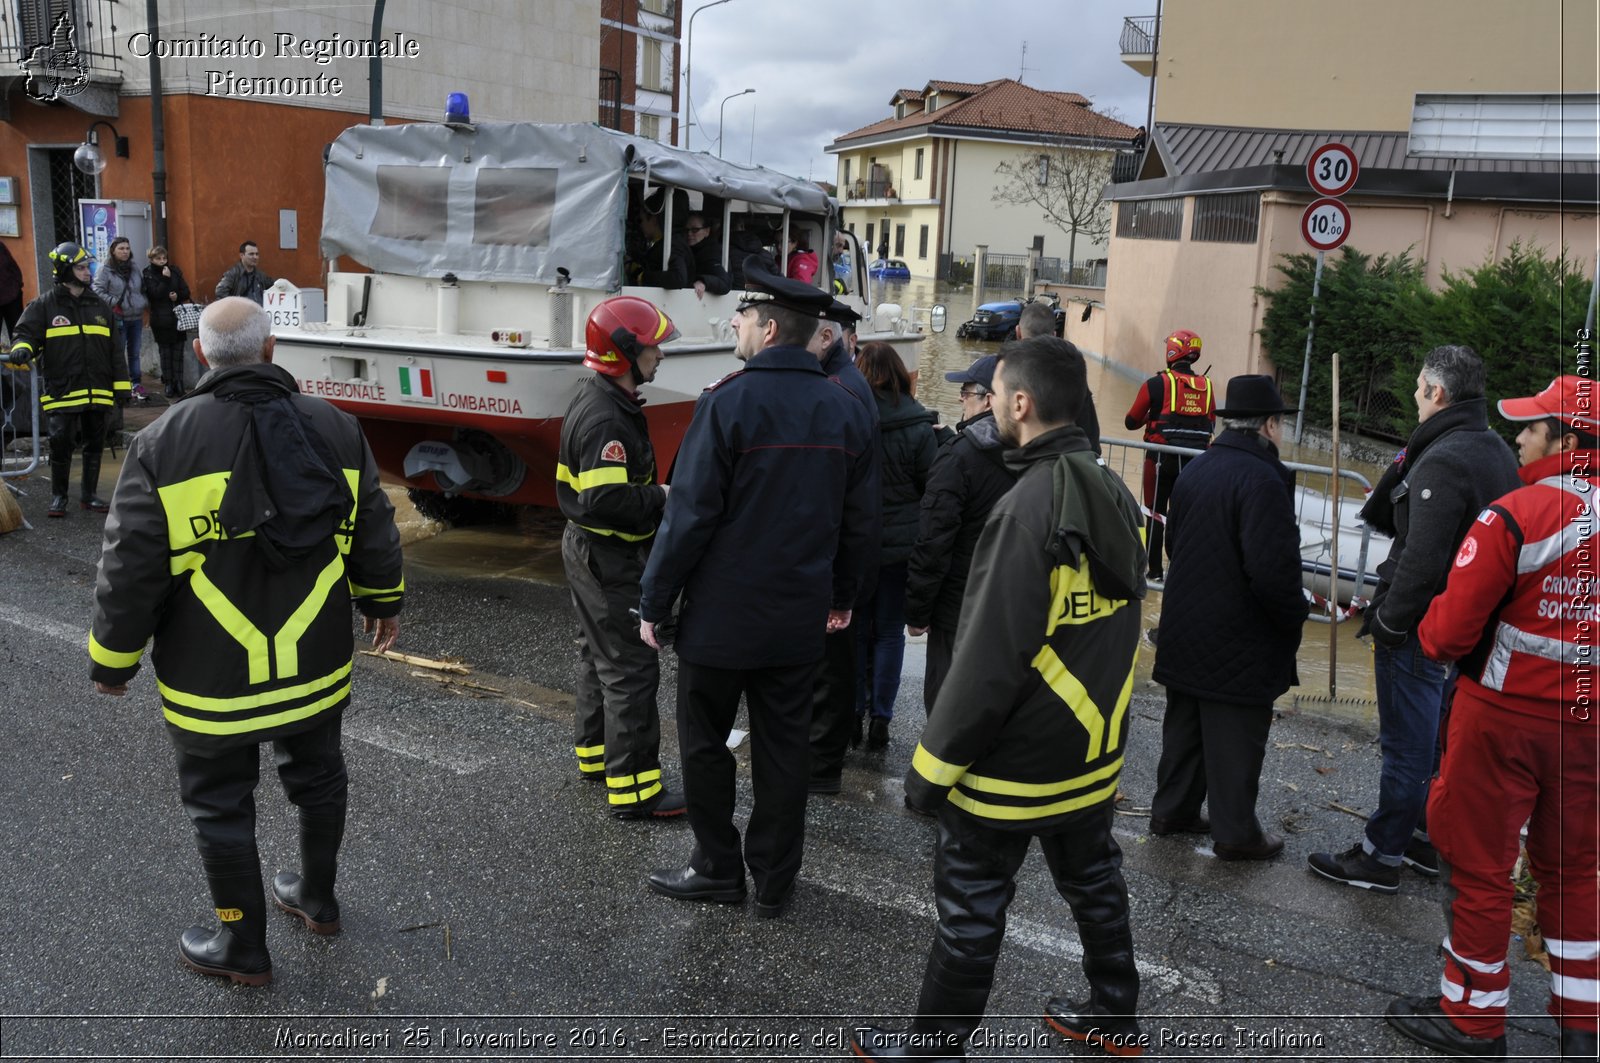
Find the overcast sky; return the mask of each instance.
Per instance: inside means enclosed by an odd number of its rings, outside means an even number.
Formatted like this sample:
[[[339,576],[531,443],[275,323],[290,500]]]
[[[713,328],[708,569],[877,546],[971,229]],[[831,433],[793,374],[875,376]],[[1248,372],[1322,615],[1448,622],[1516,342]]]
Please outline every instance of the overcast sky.
[[[1079,92],[1134,126],[1144,125],[1149,82],[1120,62],[1119,38],[1125,16],[1154,15],[1156,0],[1054,0],[927,0],[892,4],[876,0],[729,0],[695,18],[690,36],[690,17],[710,0],[687,0],[683,15],[685,58],[692,66],[696,118],[689,147],[698,150],[715,150],[720,109],[726,114],[725,158],[750,162],[754,119],[754,162],[804,178],[834,181],[837,159],[822,150],[839,135],[891,116],[889,101],[896,89],[923,87],[930,79],[981,83],[1006,76],[1040,89]],[[756,89],[754,95],[722,101],[746,88]]]

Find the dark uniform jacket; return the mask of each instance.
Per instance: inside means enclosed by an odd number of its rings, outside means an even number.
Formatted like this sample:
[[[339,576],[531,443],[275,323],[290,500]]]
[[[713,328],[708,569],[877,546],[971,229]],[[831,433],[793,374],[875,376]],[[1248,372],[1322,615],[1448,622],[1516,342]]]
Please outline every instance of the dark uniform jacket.
[[[677,652],[695,664],[728,669],[795,666],[822,658],[828,610],[853,608],[867,556],[862,551],[879,504],[870,478],[871,416],[855,396],[824,373],[816,356],[801,347],[770,347],[750,358],[745,368],[716,383],[701,396],[676,461],[672,494],[642,582],[641,618],[660,623],[682,595]]]
[[[920,504],[938,448],[932,425],[938,418],[909,395],[895,396],[881,391],[875,393],[882,449],[882,540],[878,561],[881,566],[907,561],[917,538]]]
[[[1444,589],[1455,552],[1479,513],[1490,503],[1520,486],[1516,459],[1508,445],[1487,426],[1487,401],[1480,398],[1455,402],[1437,412],[1414,431],[1394,476],[1383,476],[1362,516],[1395,536],[1388,558],[1378,568],[1380,580],[1368,612],[1371,631],[1377,641],[1396,646],[1418,625],[1432,600]]]
[[[129,397],[131,387],[120,328],[113,328],[114,316],[110,307],[89,288],[75,297],[65,285],[58,284],[28,305],[18,323],[10,358],[23,363],[37,359],[42,379],[41,409],[46,413],[74,413],[96,408],[108,408]]]
[[[906,602],[906,623],[912,627],[935,627],[948,632],[956,631],[974,551],[992,508],[1015,482],[1015,475],[1007,466],[993,413],[989,411],[957,426],[961,432],[943,447],[932,469],[921,503],[918,537],[909,562]]]
[[[835,340],[821,362],[824,373],[848,389],[870,414],[874,444],[868,451],[869,470],[867,491],[871,497],[879,497],[881,490],[882,460],[882,437],[878,431],[878,411],[876,399],[871,386],[855,364],[844,340]],[[855,607],[859,609],[871,601],[877,585],[877,572],[870,559],[879,557],[883,530],[882,515],[881,511],[874,513],[862,541],[862,555],[867,561],[863,572]]]
[[[1165,586],[1153,678],[1161,684],[1207,700],[1257,706],[1269,704],[1297,681],[1296,656],[1308,607],[1301,584],[1298,524],[1295,515],[1292,474],[1280,461],[1275,447],[1256,431],[1224,430],[1206,453],[1191,460],[1177,479],[1168,516],[1169,532],[1177,546]]]
[[[1116,475],[1097,461],[1081,428],[1067,427],[1044,434],[1007,458],[1021,473],[1015,488],[997,503],[977,545],[950,672],[940,691],[905,782],[906,803],[921,811],[934,811],[945,801],[996,829],[1038,831],[1114,798],[1124,757],[1139,632],[1143,557],[1140,508]]]
[[[399,613],[403,591],[399,537],[373,458],[355,419],[322,400],[298,395],[292,376],[274,365],[260,364],[211,371],[188,397],[135,437],[126,457],[105,529],[89,647],[94,681],[123,684],[137,672],[145,644],[154,638],[152,657],[164,715],[175,744],[202,755],[307,730],[342,710],[349,701],[353,650],[351,601],[368,617],[383,618]]]
[[[656,467],[642,400],[635,398],[597,372],[581,384],[563,421],[557,467],[557,500],[565,517],[594,536],[636,543],[653,537],[665,504],[666,491],[656,483]]]

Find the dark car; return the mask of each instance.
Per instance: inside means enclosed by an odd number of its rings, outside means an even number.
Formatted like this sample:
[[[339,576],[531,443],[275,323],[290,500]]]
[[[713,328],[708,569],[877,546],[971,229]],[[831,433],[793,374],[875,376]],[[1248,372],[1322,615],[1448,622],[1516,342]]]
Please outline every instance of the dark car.
[[[1005,340],[1013,337],[1022,312],[1023,304],[1020,300],[1007,301],[981,304],[973,318],[958,327],[958,338],[984,340]]]

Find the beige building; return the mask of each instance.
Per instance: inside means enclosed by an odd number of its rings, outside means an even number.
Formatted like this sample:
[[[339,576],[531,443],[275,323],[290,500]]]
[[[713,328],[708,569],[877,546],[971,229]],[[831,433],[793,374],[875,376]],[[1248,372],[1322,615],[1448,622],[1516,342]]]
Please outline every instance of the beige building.
[[[942,276],[941,261],[971,257],[977,244],[987,244],[992,255],[1025,255],[1037,236],[1044,236],[1046,257],[1069,258],[1069,235],[1045,220],[1036,206],[994,202],[1001,164],[1037,168],[1059,152],[1106,156],[1126,147],[1137,130],[1091,110],[1088,99],[1075,93],[1043,91],[1007,78],[980,84],[931,80],[922,90],[902,89],[891,98],[892,116],[838,137],[825,151],[838,157],[838,192],[845,224],[873,255],[887,239],[889,257],[904,259],[915,277]],[[1079,237],[1071,255],[1081,262],[1105,257],[1106,241]]]
[[[1136,180],[1109,186],[1115,212],[1105,293],[1104,354],[1144,372],[1160,367],[1163,336],[1181,326],[1201,333],[1215,378],[1274,369],[1257,333],[1267,305],[1254,289],[1278,284],[1275,266],[1285,254],[1312,251],[1300,233],[1301,215],[1314,197],[1305,169],[1314,147],[1333,140],[1350,146],[1360,165],[1359,181],[1342,198],[1352,216],[1348,246],[1372,254],[1406,251],[1426,261],[1428,281],[1499,258],[1514,241],[1569,252],[1591,272],[1600,235],[1600,164],[1596,157],[1596,9],[1592,0],[1550,0],[1514,7],[1495,0],[1355,0],[1334,11],[1306,0],[1164,0],[1157,52],[1154,19],[1129,19],[1122,43],[1124,61],[1157,80],[1154,129]],[[1527,121],[1536,110],[1565,121]]]

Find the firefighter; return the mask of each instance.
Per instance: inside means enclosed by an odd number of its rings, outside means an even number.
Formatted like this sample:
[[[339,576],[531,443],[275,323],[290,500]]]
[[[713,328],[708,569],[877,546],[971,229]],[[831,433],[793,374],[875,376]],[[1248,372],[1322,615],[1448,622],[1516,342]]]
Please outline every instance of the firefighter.
[[[623,819],[673,818],[685,812],[683,795],[665,787],[659,762],[658,654],[640,640],[635,610],[640,598],[640,581],[669,489],[659,483],[639,387],[653,380],[664,356],[660,346],[680,334],[665,314],[647,300],[627,295],[602,301],[587,319],[585,366],[596,371],[578,389],[563,422],[557,470],[557,500],[567,520],[561,552],[580,627],[580,667],[575,724],[575,750],[582,779],[604,780],[611,814]]]
[[[1125,418],[1125,426],[1132,431],[1143,427],[1145,442],[1202,450],[1208,447],[1215,420],[1215,405],[1212,384],[1205,375],[1194,370],[1193,363],[1201,350],[1201,338],[1191,330],[1179,329],[1166,338],[1165,355],[1168,368],[1146,380]],[[1149,580],[1158,581],[1164,579],[1163,543],[1168,503],[1174,483],[1191,456],[1151,451],[1146,455],[1143,480],[1143,501],[1148,514]],[[1172,545],[1169,536],[1165,542],[1166,556],[1171,557]]]
[[[350,700],[353,644],[351,604],[358,606],[380,652],[395,643],[403,592],[400,538],[370,450],[355,419],[321,399],[301,396],[291,375],[270,363],[273,344],[268,315],[249,300],[228,297],[211,304],[202,315],[196,351],[211,367],[193,393],[133,439],[113,498],[98,573],[89,648],[92,678],[100,694],[124,696],[149,640],[161,706],[174,745],[182,803],[192,823],[220,928],[191,927],[180,936],[179,962],[194,971],[257,987],[272,979],[253,803],[263,742],[272,742],[279,779],[299,814],[301,868],[272,879],[274,902],[318,935],[338,933],[341,923],[334,885],[347,805],[347,776],[341,749],[341,717]]]
[[[66,241],[49,253],[55,285],[28,305],[16,327],[11,359],[20,363],[39,359],[44,391],[40,401],[49,431],[52,497],[46,516],[59,519],[67,513],[71,462],[74,446],[81,441],[82,453],[81,508],[105,514],[109,506],[97,494],[99,473],[110,413],[117,404],[127,402],[131,394],[120,329],[109,305],[90,289],[93,259],[80,245]]]
[[[1430,659],[1460,662],[1441,773],[1432,788],[1427,817],[1450,890],[1440,996],[1399,997],[1388,1007],[1388,1022],[1409,1038],[1450,1054],[1504,1058],[1510,969],[1506,954],[1514,900],[1511,876],[1524,823],[1530,868],[1537,883],[1538,926],[1549,952],[1552,989],[1549,1011],[1558,1024],[1562,1057],[1595,1059],[1600,996],[1600,903],[1596,890],[1599,791],[1592,649],[1597,613],[1592,545],[1595,491],[1600,485],[1599,419],[1594,380],[1571,375],[1559,377],[1537,396],[1501,400],[1499,410],[1508,420],[1525,423],[1518,438],[1523,486],[1501,497],[1480,514],[1459,546],[1444,592],[1434,599],[1417,630],[1422,649]]]

